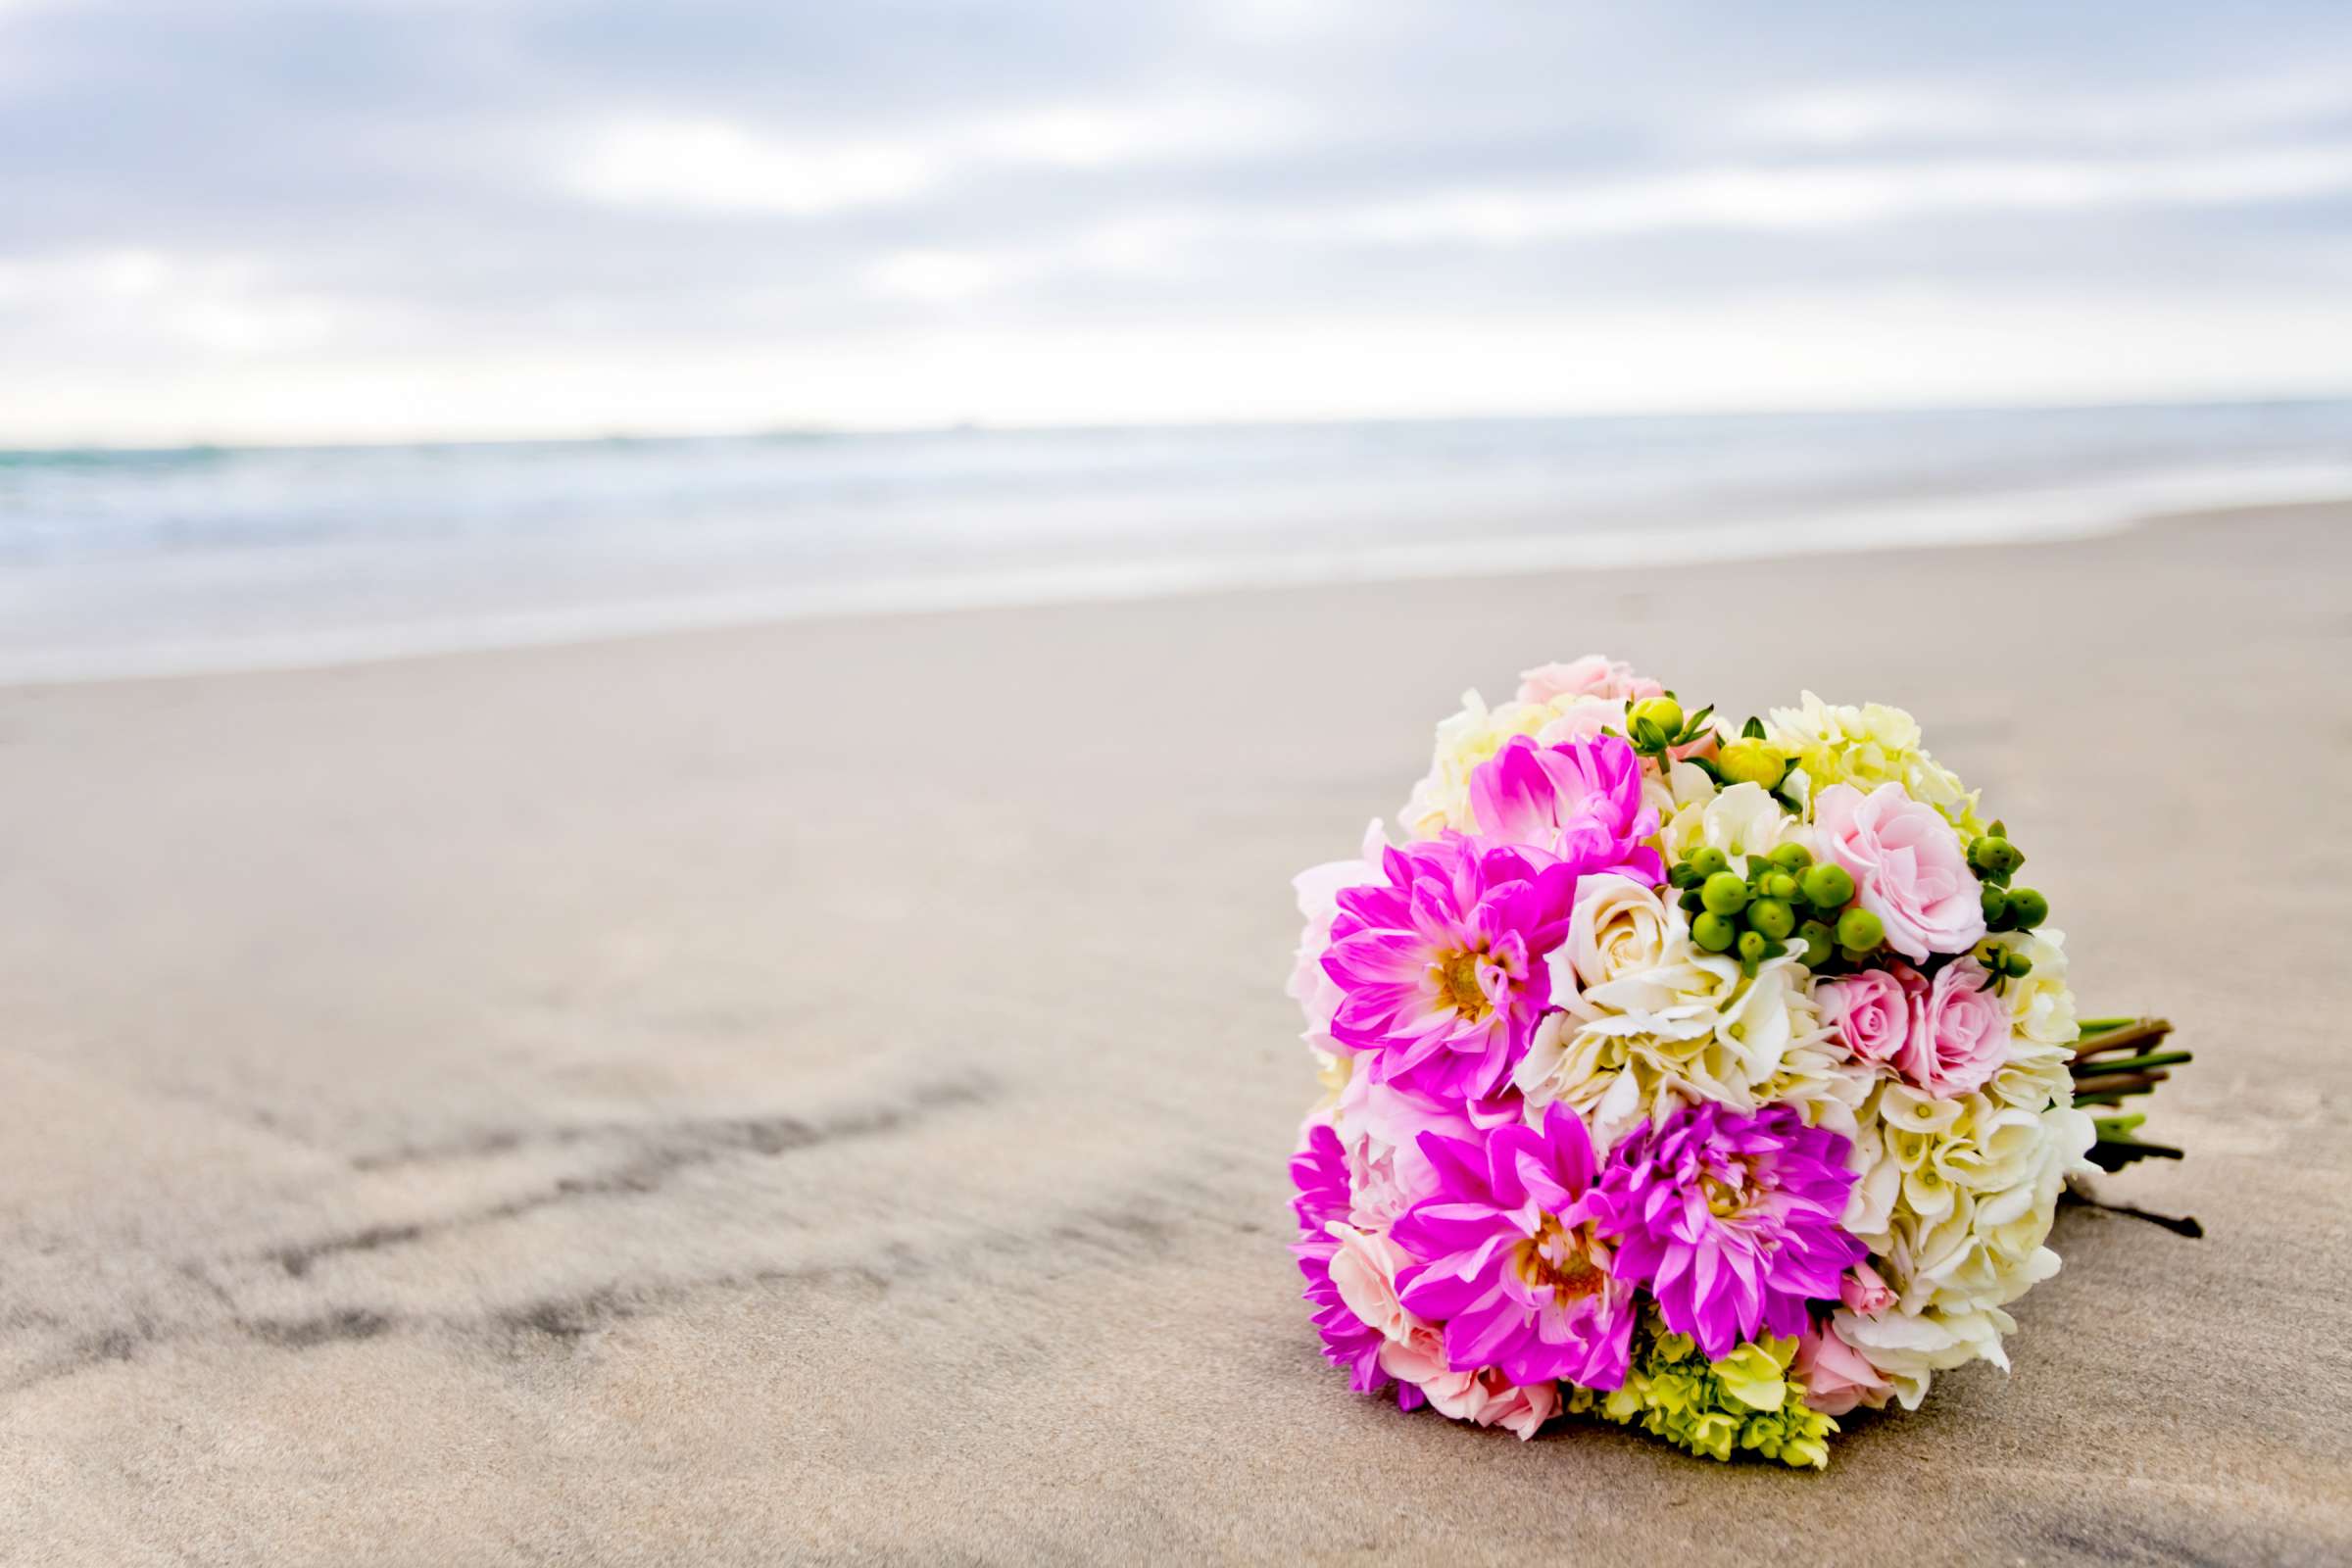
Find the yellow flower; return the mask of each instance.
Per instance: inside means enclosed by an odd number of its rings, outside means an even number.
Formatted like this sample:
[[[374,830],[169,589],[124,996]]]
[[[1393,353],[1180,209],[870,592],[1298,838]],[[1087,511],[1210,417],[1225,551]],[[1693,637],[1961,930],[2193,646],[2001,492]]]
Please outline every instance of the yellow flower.
[[[1896,781],[1914,799],[1936,807],[1967,838],[1983,832],[1976,792],[1967,791],[1955,774],[1936,761],[1921,744],[1920,726],[1908,711],[1882,705],[1831,706],[1807,690],[1798,709],[1771,709],[1766,723],[1767,736],[1791,758],[1805,799],[1831,785],[1847,782],[1866,793],[1878,784]]]
[[[1781,1410],[1789,1390],[1785,1376],[1797,1345],[1795,1338],[1767,1337],[1764,1341],[1745,1344],[1730,1355],[1711,1364],[1727,1395],[1758,1411],[1771,1412]]]

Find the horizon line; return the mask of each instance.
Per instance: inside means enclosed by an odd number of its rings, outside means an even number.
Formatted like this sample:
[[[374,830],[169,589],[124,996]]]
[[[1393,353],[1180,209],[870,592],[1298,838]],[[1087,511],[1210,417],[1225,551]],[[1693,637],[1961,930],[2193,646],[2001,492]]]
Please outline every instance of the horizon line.
[[[982,418],[908,425],[793,424],[590,430],[535,434],[367,436],[334,439],[193,438],[176,442],[107,439],[23,444],[0,433],[0,459],[69,455],[168,456],[208,452],[393,451],[404,449],[714,443],[798,440],[901,439],[969,435],[1059,435],[1256,429],[1303,429],[1421,425],[1839,417],[2025,413],[2082,413],[2239,408],[2317,407],[2352,403],[2352,386],[2342,391],[2186,397],[1984,400],[1832,404],[1758,405],[1690,409],[1668,407],[1320,416],[1073,421],[994,421]]]

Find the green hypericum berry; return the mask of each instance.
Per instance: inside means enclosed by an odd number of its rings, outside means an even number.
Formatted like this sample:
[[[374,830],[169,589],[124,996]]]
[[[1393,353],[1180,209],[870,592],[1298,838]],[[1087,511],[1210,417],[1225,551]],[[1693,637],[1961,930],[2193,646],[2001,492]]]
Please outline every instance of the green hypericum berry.
[[[1833,950],[1833,936],[1829,925],[1817,919],[1808,919],[1798,927],[1797,934],[1805,946],[1802,961],[1809,968],[1817,968],[1828,961]]]
[[[2025,854],[2007,839],[1988,834],[1973,840],[1967,852],[1968,864],[1982,874],[2005,877],[2020,868],[2026,861]]]
[[[1770,791],[1780,783],[1787,770],[1787,761],[1778,749],[1765,740],[1742,738],[1722,747],[1717,760],[1718,770],[1728,783],[1755,783]]]
[[[1768,858],[1773,864],[1791,874],[1800,873],[1812,864],[1812,858],[1808,851],[1800,844],[1787,843],[1776,848]]]
[[[1674,698],[1661,696],[1641,701],[1633,705],[1627,717],[1635,723],[1646,722],[1654,726],[1663,738],[1670,739],[1680,733],[1685,721],[1684,710]]]
[[[1747,921],[1754,930],[1775,941],[1788,937],[1796,926],[1794,911],[1788,903],[1778,898],[1767,897],[1756,902],[1747,909]]]
[[[1738,940],[1738,952],[1743,963],[1752,965],[1763,960],[1769,944],[1766,937],[1753,929],[1740,934]]]
[[[1748,890],[1740,877],[1725,869],[1708,876],[1701,887],[1702,902],[1708,911],[1727,916],[1738,913],[1748,902]]]
[[[2048,902],[2044,896],[2033,889],[2018,889],[2007,895],[2008,906],[2021,929],[2033,929],[2046,920],[2050,912]]]
[[[1882,919],[1871,911],[1857,907],[1849,907],[1839,916],[1836,929],[1838,942],[1844,948],[1866,952],[1876,949],[1885,939]]]
[[[1740,935],[1732,921],[1725,915],[1711,911],[1701,911],[1691,922],[1691,939],[1704,950],[1716,953],[1728,951]]]
[[[1687,862],[1701,881],[1710,876],[1726,870],[1729,864],[1728,857],[1722,850],[1711,847],[1703,847],[1693,853]]]
[[[1801,888],[1807,903],[1820,909],[1827,910],[1840,908],[1852,899],[1855,889],[1851,875],[1841,866],[1832,863],[1823,863],[1806,870],[1801,879]]]
[[[2010,898],[2003,890],[1994,886],[1985,886],[1981,893],[1981,906],[1984,918],[1988,923],[1998,922],[2004,917],[2010,907]]]
[[[1761,890],[1766,897],[1786,901],[1794,900],[1798,895],[1798,883],[1796,878],[1785,871],[1776,871],[1766,875],[1761,882]]]
[[[2030,973],[2033,967],[2032,960],[2022,953],[2010,953],[2003,958],[2001,972],[2011,979],[2021,979]]]

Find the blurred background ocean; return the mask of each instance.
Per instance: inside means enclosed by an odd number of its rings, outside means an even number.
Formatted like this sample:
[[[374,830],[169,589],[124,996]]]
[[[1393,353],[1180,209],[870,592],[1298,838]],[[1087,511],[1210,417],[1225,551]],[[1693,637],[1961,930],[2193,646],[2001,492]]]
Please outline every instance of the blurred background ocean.
[[[74,679],[363,659],[804,615],[1115,597],[1201,588],[1776,555],[1845,546],[2006,541],[2097,532],[2157,512],[2352,494],[2352,402],[2002,411],[1322,423],[364,446],[0,453],[0,679]]]

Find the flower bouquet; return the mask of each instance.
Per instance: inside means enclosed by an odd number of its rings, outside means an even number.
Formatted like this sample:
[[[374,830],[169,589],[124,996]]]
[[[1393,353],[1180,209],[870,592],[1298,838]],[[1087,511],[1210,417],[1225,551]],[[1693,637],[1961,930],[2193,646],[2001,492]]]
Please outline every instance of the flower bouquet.
[[[2071,1173],[2179,1152],[2140,1142],[2121,1102],[2152,1089],[2186,1054],[2153,1051],[2167,1027],[2151,1020],[2079,1020],[2048,901],[2017,878],[2026,857],[1896,709],[1802,703],[1731,730],[1622,664],[1592,657],[1527,672],[1514,702],[1490,710],[1475,696],[1439,726],[1434,761],[1406,804],[1399,846],[1373,823],[1358,858],[1315,867],[1296,879],[1305,928],[1292,984],[1326,1086],[1293,1161],[1298,1259],[1326,1354],[1360,1391],[1529,1437],[1555,1416],[1580,1413],[1631,1425],[1718,1460],[1744,1449],[1794,1466],[1825,1466],[1837,1418],[1859,1405],[1917,1407],[1936,1373],[1982,1357],[2006,1367],[2007,1305],[2060,1266],[2045,1239]]]

